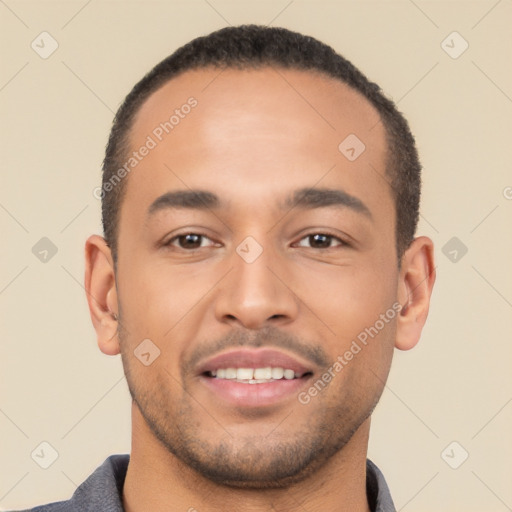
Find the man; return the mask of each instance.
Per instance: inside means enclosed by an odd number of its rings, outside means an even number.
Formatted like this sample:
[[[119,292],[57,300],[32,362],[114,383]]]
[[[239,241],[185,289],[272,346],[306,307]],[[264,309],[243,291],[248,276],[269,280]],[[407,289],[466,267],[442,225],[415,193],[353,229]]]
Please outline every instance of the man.
[[[101,195],[105,239],[94,234],[86,243],[86,291],[100,350],[109,355],[121,354],[132,401],[132,454],[111,456],[77,490],[71,500],[33,509],[43,511],[105,510],[134,512],[147,511],[395,511],[383,474],[366,458],[371,414],[380,397],[390,368],[394,347],[407,351],[417,343],[427,316],[434,281],[433,244],[427,237],[414,238],[420,198],[420,165],[409,125],[376,85],[332,49],[314,39],[284,29],[242,26],[226,28],[190,42],[159,64],[135,86],[116,115],[104,161]]]

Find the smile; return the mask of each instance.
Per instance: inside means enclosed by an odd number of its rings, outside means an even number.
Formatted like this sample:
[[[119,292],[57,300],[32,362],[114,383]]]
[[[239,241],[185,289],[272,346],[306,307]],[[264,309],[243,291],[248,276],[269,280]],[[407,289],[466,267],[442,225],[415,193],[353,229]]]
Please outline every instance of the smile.
[[[197,367],[196,374],[212,399],[229,407],[244,408],[250,409],[281,405],[286,401],[292,400],[299,392],[305,388],[315,372],[315,367],[309,362],[291,354],[267,347],[259,349],[235,349],[217,355],[201,363]]]

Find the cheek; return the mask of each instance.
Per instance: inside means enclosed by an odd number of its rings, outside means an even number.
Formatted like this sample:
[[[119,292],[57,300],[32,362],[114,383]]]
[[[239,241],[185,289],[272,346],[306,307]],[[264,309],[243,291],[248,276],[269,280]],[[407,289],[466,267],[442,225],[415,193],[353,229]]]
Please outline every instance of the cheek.
[[[346,389],[359,390],[362,396],[372,397],[381,393],[383,384],[387,377],[393,353],[396,319],[398,315],[396,303],[396,281],[397,271],[390,271],[390,263],[383,261],[382,267],[378,259],[371,262],[366,262],[348,267],[331,268],[325,273],[308,274],[307,281],[311,287],[315,284],[314,301],[312,293],[309,295],[307,304],[330,329],[324,339],[332,363],[339,362],[333,371],[337,376],[334,387],[342,395]],[[303,293],[307,293],[305,286]]]
[[[217,280],[217,275],[213,270],[206,275],[197,271],[198,267],[171,265],[165,261],[156,262],[140,261],[134,258],[120,266],[118,278],[119,296],[124,322],[131,339],[140,338],[149,338],[162,347],[168,345],[171,338],[175,344],[177,336],[186,332],[186,339],[190,337],[198,326],[197,315],[204,315],[204,299]]]
[[[303,300],[326,324],[330,326],[339,340],[353,339],[366,328],[374,325],[381,315],[392,309],[388,316],[394,318],[394,312],[392,307],[396,299],[396,286],[397,272],[390,271],[390,265],[386,262],[382,265],[376,260],[372,262],[366,261],[355,261],[349,266],[337,266],[311,267],[301,274],[305,277],[296,282],[302,282],[298,294]]]

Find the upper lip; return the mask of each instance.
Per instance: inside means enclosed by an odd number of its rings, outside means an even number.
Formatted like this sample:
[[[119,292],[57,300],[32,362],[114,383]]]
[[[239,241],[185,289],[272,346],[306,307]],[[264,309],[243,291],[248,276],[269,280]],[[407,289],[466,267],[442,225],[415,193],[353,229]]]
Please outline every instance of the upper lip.
[[[199,365],[198,370],[199,374],[214,371],[220,368],[251,368],[280,367],[293,370],[299,376],[312,372],[312,369],[295,358],[280,351],[273,349],[258,349],[254,350],[248,349],[238,349],[216,355]]]

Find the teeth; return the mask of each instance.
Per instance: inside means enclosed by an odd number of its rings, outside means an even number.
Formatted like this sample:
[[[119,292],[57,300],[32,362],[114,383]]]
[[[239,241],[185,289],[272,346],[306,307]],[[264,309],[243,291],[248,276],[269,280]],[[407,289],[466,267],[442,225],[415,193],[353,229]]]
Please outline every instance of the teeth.
[[[225,378],[228,379],[236,379],[237,377],[237,372],[236,368],[227,368],[226,371]]]
[[[282,379],[284,375],[284,369],[279,367],[275,367],[277,368],[272,368],[271,373],[272,378],[275,379]]]
[[[271,367],[266,367],[264,368],[258,368],[254,370],[254,379],[263,379],[267,380],[272,378],[272,371]]]
[[[285,369],[284,372],[284,378],[288,380],[294,379],[295,375],[294,371],[289,369]]]
[[[282,379],[289,380],[300,377],[300,375],[295,373],[293,370],[280,367],[246,368],[231,368],[218,368],[220,369],[210,371],[210,376],[214,378],[235,380],[238,382],[253,384],[271,382]]]
[[[238,368],[236,372],[236,378],[239,380],[252,380],[253,378],[254,370],[251,368]],[[258,378],[260,377],[255,377]]]

